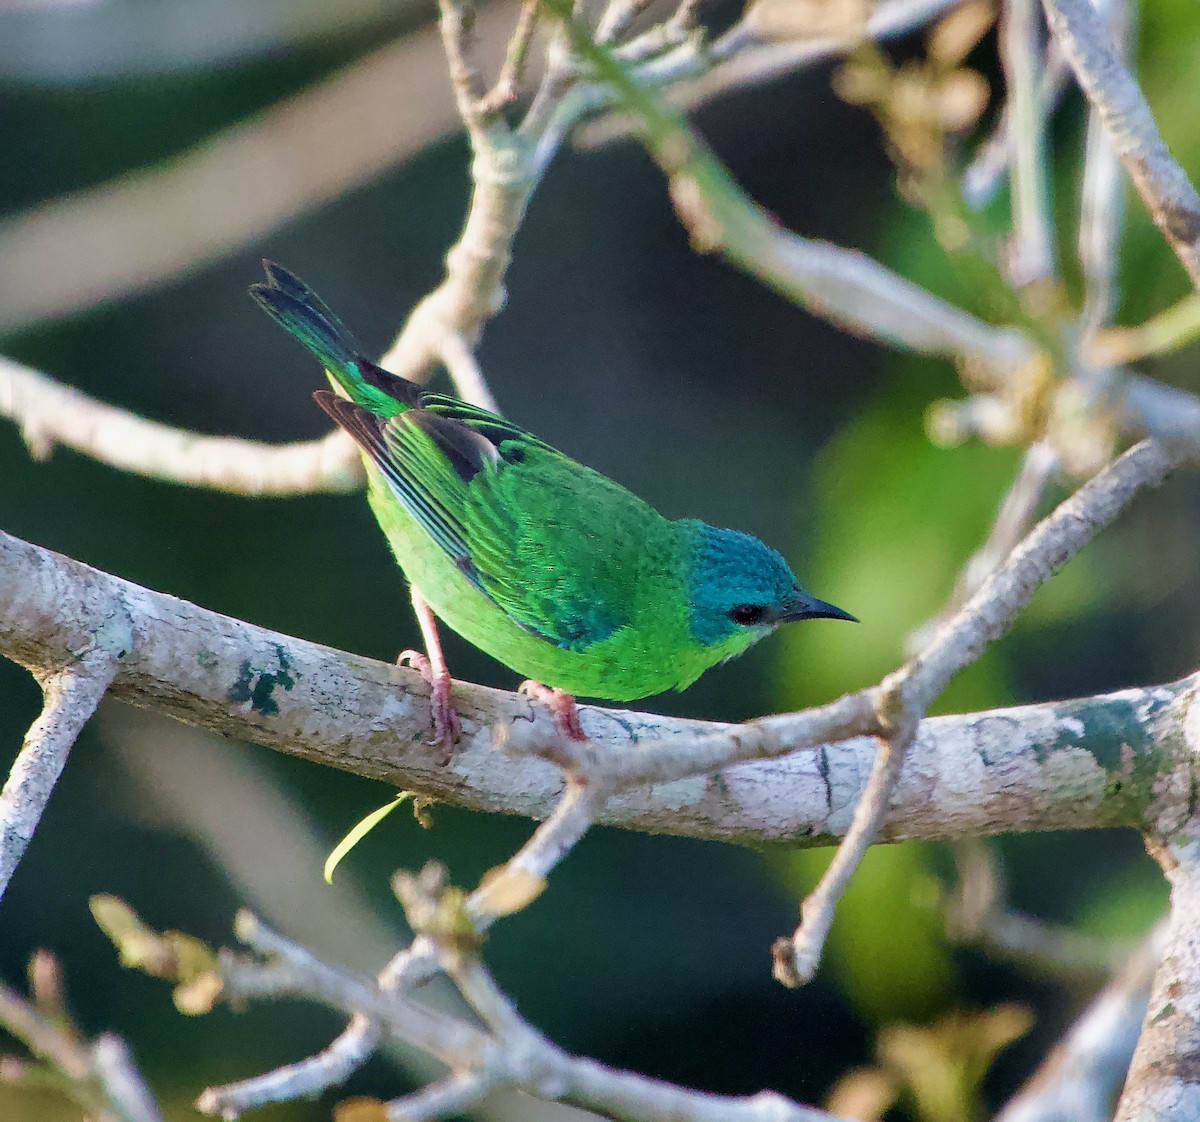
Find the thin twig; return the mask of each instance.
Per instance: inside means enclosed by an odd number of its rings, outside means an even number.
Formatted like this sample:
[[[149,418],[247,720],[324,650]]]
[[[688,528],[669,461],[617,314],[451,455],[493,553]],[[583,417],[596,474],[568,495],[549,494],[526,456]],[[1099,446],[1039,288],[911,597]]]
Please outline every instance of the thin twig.
[[[1152,216],[1196,286],[1200,288],[1200,197],[1187,175],[1171,155],[1160,134],[1148,104],[1089,0],[1043,0],[1048,22],[1088,100],[1097,111],[1119,157]]]
[[[73,744],[116,675],[119,658],[133,645],[128,621],[116,615],[110,631],[88,655],[62,669],[48,673],[41,680],[44,697],[43,711],[31,726],[0,794],[0,897],[4,893],[36,829]]]
[[[1080,317],[1080,330],[1083,346],[1087,347],[1097,332],[1109,323],[1117,308],[1118,298],[1116,278],[1124,205],[1124,183],[1117,155],[1098,112],[1093,108],[1089,113],[1081,194],[1078,251],[1084,283],[1084,304]],[[1114,36],[1114,44],[1122,59],[1127,58],[1133,17],[1129,0],[1108,0],[1097,9],[1106,17]]]
[[[511,877],[527,878],[530,884],[543,884],[557,864],[565,858],[592,825],[598,812],[603,808],[605,792],[599,783],[572,778],[568,772],[567,787],[553,812],[538,828],[530,839],[497,873]],[[496,886],[494,878],[480,886],[468,899],[468,909],[482,932],[502,912],[496,912]]]
[[[1048,172],[1045,120],[1038,91],[1037,63],[1042,52],[1037,0],[1006,0],[1001,15],[999,43],[1008,92],[1013,142],[1012,179],[1012,236],[1009,246],[1007,269],[1014,287],[1021,288],[1050,279],[1054,275],[1053,236],[1049,207]]]
[[[962,569],[946,604],[938,615],[915,630],[906,643],[909,654],[915,654],[931,640],[934,632],[946,618],[958,610],[978,589],[986,578],[1014,549],[1028,530],[1057,468],[1058,458],[1052,447],[1045,442],[1037,441],[1024,452],[1017,474],[1001,502],[987,537]]]
[[[152,1095],[136,1066],[134,1058],[128,1046],[122,1038],[111,1033],[105,1033],[96,1040],[90,1049],[94,1073],[109,1100],[115,1106],[124,1122],[161,1122],[161,1115]]]
[[[1094,537],[1099,530],[1114,520],[1143,488],[1157,486],[1171,470],[1186,458],[1183,450],[1166,448],[1152,439],[1137,444],[1079,488],[1035,527],[941,630],[919,657],[898,673],[908,679],[904,686],[907,703],[923,711],[943,690],[956,674],[979,657],[986,645],[1004,633],[1041,584]]]
[[[45,1015],[14,990],[0,983],[0,1022],[8,1032],[17,1038],[36,1056],[50,1063],[71,1082],[81,1082],[89,1077],[91,1066],[86,1049],[82,1043]]]
[[[801,922],[791,937],[778,939],[772,947],[773,973],[777,980],[793,988],[808,982],[815,975],[833,919],[836,906],[867,848],[876,838],[915,730],[914,726],[895,738],[880,737],[876,757],[868,783],[855,809],[853,820],[831,863],[821,877],[816,888],[806,897],[801,906]]]
[[[626,34],[636,19],[650,4],[653,0],[614,0],[605,10],[596,28],[594,36],[597,43],[608,45],[619,42]]]
[[[1108,328],[1087,342],[1085,354],[1087,360],[1100,366],[1114,366],[1170,353],[1200,340],[1200,293],[1192,292],[1175,304],[1137,326]]]
[[[668,177],[672,201],[698,252],[715,252],[791,300],[849,332],[921,353],[943,355],[968,365],[980,375],[1001,384],[1036,355],[1034,344],[1018,329],[990,325],[941,300],[863,254],[792,233],[746,196],[696,132],[653,91],[634,79],[611,53],[593,42],[585,29],[567,16],[564,20],[574,47],[593,69],[598,80],[610,87],[619,103],[637,116],[641,138]],[[564,0],[542,0],[563,20]]]
[[[958,882],[945,909],[947,933],[953,942],[977,945],[987,952],[1056,976],[1110,974],[1129,956],[1130,946],[1051,924],[1012,909],[1007,902],[1002,869],[994,848],[980,838],[965,838],[952,844]]]
[[[464,1114],[494,1089],[497,1079],[463,1073],[442,1082],[433,1083],[410,1095],[395,1099],[387,1104],[386,1115],[388,1122],[430,1122]]]
[[[476,345],[487,322],[503,307],[506,298],[504,279],[511,257],[511,247],[530,199],[570,120],[557,116],[566,89],[560,60],[552,54],[538,91],[522,124],[513,130],[497,113],[480,111],[481,92],[469,37],[469,21],[459,0],[442,0],[442,30],[456,101],[468,131],[474,158],[472,168],[473,191],[466,220],[459,238],[446,256],[446,271],[442,281],[417,304],[379,364],[411,380],[424,382],[431,364],[439,359],[467,371],[464,397],[483,384],[461,357]]]
[[[774,949],[776,978],[792,986],[812,977],[838,899],[867,846],[874,840],[919,720],[958,671],[976,660],[988,642],[1005,632],[1040,583],[1115,517],[1142,486],[1159,483],[1169,469],[1173,458],[1161,447],[1147,440],[1081,488],[1036,527],[941,630],[922,653],[878,686],[877,699],[884,736],[868,786],[844,841],[817,889],[805,902],[802,923],[791,940],[779,940]]]
[[[636,69],[638,82],[666,88],[665,94],[671,105],[687,110],[731,92],[748,89],[846,53],[867,39],[880,41],[906,34],[935,19],[962,0],[882,0],[871,7],[865,28],[844,35],[776,41],[764,40],[742,20],[709,44],[696,40],[683,40],[678,50],[649,59]],[[596,147],[636,132],[636,118],[615,111],[580,129],[575,140],[582,147]]]
[[[330,1087],[342,1084],[370,1058],[383,1040],[384,1030],[379,1022],[363,1014],[355,1014],[346,1030],[317,1054],[253,1078],[205,1089],[195,1105],[200,1112],[225,1117],[237,1117],[246,1112],[266,1105],[314,1097]]]
[[[477,104],[477,109],[481,114],[490,115],[500,112],[516,101],[519,85],[523,76],[529,51],[536,28],[539,8],[538,0],[522,0],[516,27],[509,42],[500,72],[492,88]]]
[[[8,987],[0,985],[0,1025],[23,1042],[33,1055],[62,1076],[65,1090],[98,1122],[163,1122],[158,1107],[137,1068],[129,1049],[119,1037],[107,1033],[89,1044],[68,1021],[59,1016],[51,1017]]]
[[[962,194],[965,202],[972,210],[980,210],[991,202],[1002,185],[1008,173],[1013,150],[1013,132],[1011,108],[1007,102],[1002,108],[991,133],[979,147],[974,158],[962,174]],[[1069,68],[1056,42],[1052,40],[1046,46],[1038,92],[1038,117],[1048,121],[1066,88]]]
[[[439,0],[440,27],[449,75],[460,115],[473,142],[486,134],[490,128],[504,132],[507,127],[495,114],[483,108],[487,94],[480,66],[476,56],[474,29],[476,7],[473,0]]]

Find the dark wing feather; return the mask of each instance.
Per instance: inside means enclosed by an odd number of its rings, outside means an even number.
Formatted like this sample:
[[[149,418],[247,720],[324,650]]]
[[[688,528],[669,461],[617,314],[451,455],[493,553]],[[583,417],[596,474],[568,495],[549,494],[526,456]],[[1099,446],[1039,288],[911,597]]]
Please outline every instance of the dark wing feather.
[[[551,447],[529,432],[500,416],[451,396],[434,393],[423,393],[420,400],[420,407],[430,413],[458,423],[477,433],[494,446],[502,458],[510,460],[514,446],[519,445],[531,447],[535,446],[552,451]]]
[[[496,466],[502,460],[497,447],[476,429],[422,408],[409,414],[408,420],[423,431],[445,456],[465,484],[488,465]]]

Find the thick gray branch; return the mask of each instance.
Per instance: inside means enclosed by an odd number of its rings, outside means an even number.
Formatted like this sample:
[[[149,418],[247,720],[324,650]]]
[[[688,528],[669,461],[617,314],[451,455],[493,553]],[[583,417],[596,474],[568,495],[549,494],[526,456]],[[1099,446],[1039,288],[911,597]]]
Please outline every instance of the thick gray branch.
[[[453,695],[464,724],[464,742],[448,764],[426,745],[428,688],[416,673],[256,627],[142,588],[0,532],[0,654],[33,669],[63,665],[85,651],[122,611],[133,638],[109,691],[111,695],[195,725],[470,807],[544,818],[563,791],[561,771],[549,762],[503,750],[504,734],[526,729],[549,743],[556,737],[553,722],[541,707],[520,696],[456,682]],[[1172,769],[1196,686],[1189,681],[1104,697],[923,721],[906,762],[882,832],[884,839],[949,837],[1007,831],[1140,824],[1152,800],[1152,780]],[[874,742],[863,737],[778,759],[742,764],[712,776],[629,789],[610,799],[598,820],[646,830],[746,842],[807,839],[826,843],[844,834],[871,767]],[[598,756],[635,760],[646,749],[740,734],[737,727],[585,706],[582,718]],[[773,718],[784,727],[796,716]]]
[[[1171,905],[1160,966],[1156,972],[1145,1018],[1116,1116],[1116,1122],[1190,1122],[1200,1116],[1200,939],[1200,823],[1193,816],[1196,785],[1195,755],[1200,745],[1200,721],[1193,716],[1186,729],[1191,769],[1180,768],[1172,791],[1156,821],[1150,848],[1164,869],[1171,886]]]

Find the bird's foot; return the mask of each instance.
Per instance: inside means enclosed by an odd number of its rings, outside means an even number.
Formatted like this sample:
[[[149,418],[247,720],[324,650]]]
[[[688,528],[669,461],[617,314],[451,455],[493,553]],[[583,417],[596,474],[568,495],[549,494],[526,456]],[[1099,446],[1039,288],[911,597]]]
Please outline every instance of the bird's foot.
[[[429,743],[434,746],[444,745],[449,749],[461,736],[461,721],[452,703],[451,690],[452,679],[448,671],[435,669],[428,656],[422,652],[412,649],[401,652],[397,659],[398,665],[407,665],[418,672],[430,687],[431,723],[434,733],[433,739]]]
[[[546,705],[552,713],[560,733],[572,740],[582,742],[588,739],[580,723],[578,708],[575,698],[561,690],[546,686],[531,679],[523,682],[518,688],[519,692]]]

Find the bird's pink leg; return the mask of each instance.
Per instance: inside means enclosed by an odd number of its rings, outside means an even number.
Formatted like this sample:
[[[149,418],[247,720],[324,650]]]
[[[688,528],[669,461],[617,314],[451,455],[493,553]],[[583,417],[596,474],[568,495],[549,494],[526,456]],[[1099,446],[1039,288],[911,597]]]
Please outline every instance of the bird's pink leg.
[[[441,649],[435,616],[425,599],[416,588],[411,587],[411,600],[423,638],[426,654],[412,649],[401,652],[397,660],[400,665],[408,664],[420,674],[430,686],[431,719],[434,731],[433,744],[451,746],[461,734],[461,723],[452,702],[451,689],[452,680]]]
[[[582,742],[589,739],[582,728],[575,698],[561,690],[549,687],[530,679],[521,683],[518,691],[546,705],[554,716],[559,731],[569,739]]]

